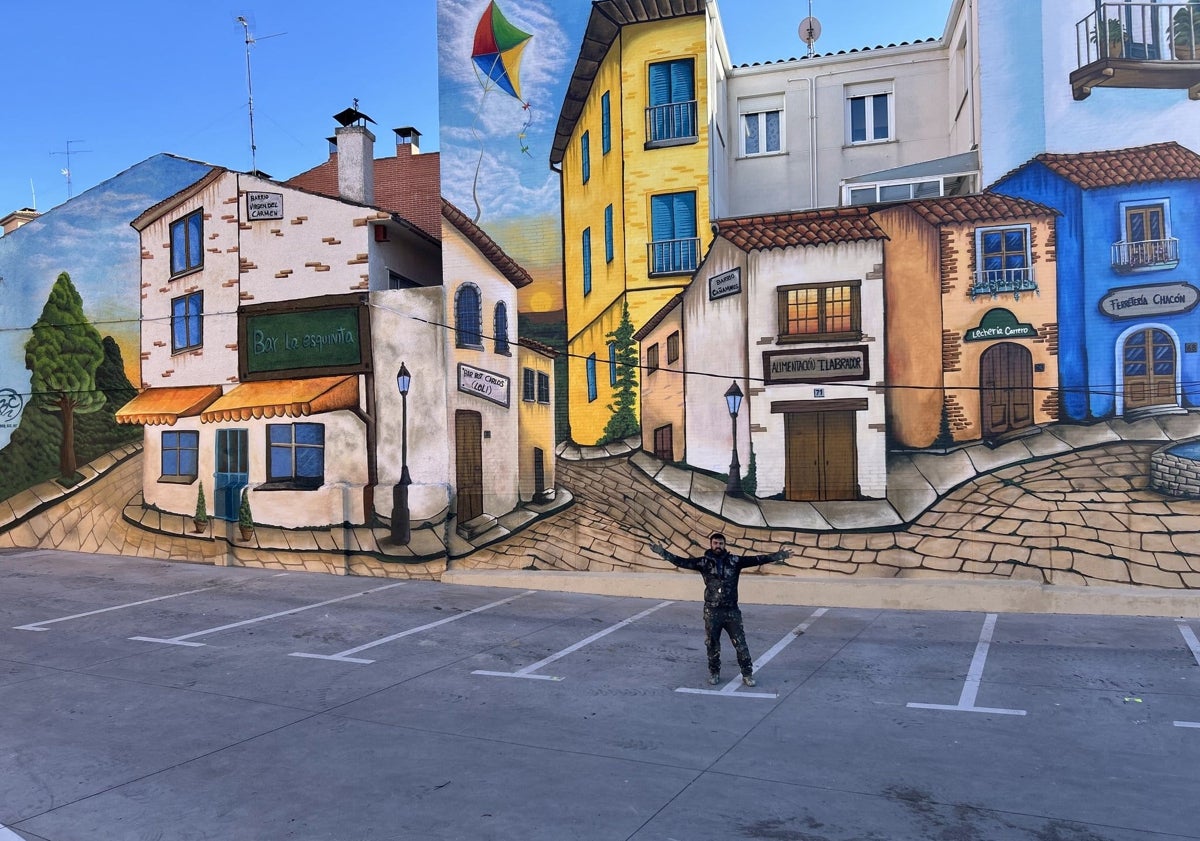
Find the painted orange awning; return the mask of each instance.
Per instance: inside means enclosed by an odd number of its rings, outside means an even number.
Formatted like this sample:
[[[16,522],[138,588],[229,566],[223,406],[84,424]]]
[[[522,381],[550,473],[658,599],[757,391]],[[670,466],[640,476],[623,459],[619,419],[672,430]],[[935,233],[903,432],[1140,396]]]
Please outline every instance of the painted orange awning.
[[[140,393],[115,413],[116,422],[127,424],[162,425],[174,425],[180,417],[195,416],[221,396],[222,390],[220,386],[196,386],[192,387],[172,387],[150,388]]]
[[[200,415],[203,422],[235,421],[279,417],[301,417],[324,412],[356,408],[359,402],[358,376],[352,375],[301,379],[277,380],[243,383],[223,396]]]

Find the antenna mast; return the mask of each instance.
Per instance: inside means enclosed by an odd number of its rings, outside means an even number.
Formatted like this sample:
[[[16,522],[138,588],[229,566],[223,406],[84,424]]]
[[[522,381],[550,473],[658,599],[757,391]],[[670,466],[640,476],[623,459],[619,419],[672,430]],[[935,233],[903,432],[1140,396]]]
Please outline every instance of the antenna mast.
[[[245,39],[246,68],[248,95],[249,132],[251,157],[251,171],[256,173],[256,148],[254,130],[254,111],[252,87],[250,47],[256,42],[249,32],[249,24],[244,16],[238,16],[237,21],[243,26]]]
[[[61,170],[61,174],[65,176],[67,187],[68,199],[72,198],[72,187],[70,158],[72,154],[71,144],[85,142],[77,140],[67,140],[65,146],[65,151],[61,152],[50,152],[50,156],[59,155],[65,155],[66,159],[66,167]],[[74,150],[74,154],[86,153],[92,150]],[[31,181],[31,191],[32,189],[32,179]]]

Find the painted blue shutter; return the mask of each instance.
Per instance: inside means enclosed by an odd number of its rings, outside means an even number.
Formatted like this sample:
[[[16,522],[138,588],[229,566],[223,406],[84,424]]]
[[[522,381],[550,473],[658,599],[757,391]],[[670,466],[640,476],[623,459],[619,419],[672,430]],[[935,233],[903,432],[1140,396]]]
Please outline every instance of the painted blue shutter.
[[[610,203],[605,209],[605,250],[606,262],[611,262],[614,258],[613,208]]]
[[[655,106],[667,104],[671,101],[671,63],[656,63],[649,66],[649,89],[650,105]]]
[[[690,101],[695,99],[694,88],[694,62],[690,59],[674,61],[670,63],[670,101],[677,103]]]
[[[680,193],[674,195],[673,200],[675,239],[679,240],[675,252],[672,270],[677,271],[692,271],[698,264],[697,244],[695,240],[696,230],[695,193]]]
[[[590,227],[584,229],[582,236],[582,259],[583,281],[583,293],[585,296],[590,293],[592,286],[591,234]]]
[[[611,124],[610,101],[610,93],[606,91],[602,96],[601,100],[602,138],[602,153],[607,154],[611,148]]]
[[[610,386],[615,387],[617,383],[617,347],[615,342],[608,342],[608,351],[610,374]]]
[[[585,185],[590,179],[590,131],[585,131],[581,137],[581,159],[582,181]]]

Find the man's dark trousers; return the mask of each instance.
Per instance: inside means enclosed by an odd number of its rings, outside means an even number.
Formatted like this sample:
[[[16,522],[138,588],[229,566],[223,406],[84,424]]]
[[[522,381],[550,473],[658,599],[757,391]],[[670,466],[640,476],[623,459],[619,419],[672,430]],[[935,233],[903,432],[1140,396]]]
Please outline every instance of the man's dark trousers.
[[[723,608],[704,605],[704,616],[708,665],[711,674],[719,674],[721,666],[720,657],[721,632],[726,631],[735,649],[739,667],[742,675],[750,675],[753,671],[753,662],[749,652],[745,636],[740,608]]]

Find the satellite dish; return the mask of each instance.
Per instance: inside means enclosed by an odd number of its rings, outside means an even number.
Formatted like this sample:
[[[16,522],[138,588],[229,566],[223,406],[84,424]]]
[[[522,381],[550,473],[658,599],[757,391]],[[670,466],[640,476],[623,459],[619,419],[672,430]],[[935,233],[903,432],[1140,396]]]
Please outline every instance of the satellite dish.
[[[798,28],[798,33],[800,40],[810,47],[817,41],[821,33],[821,26],[819,21],[815,17],[809,16],[801,21]]]

